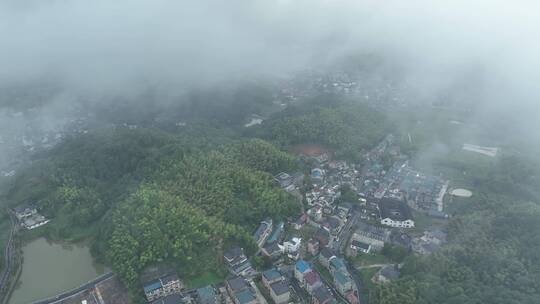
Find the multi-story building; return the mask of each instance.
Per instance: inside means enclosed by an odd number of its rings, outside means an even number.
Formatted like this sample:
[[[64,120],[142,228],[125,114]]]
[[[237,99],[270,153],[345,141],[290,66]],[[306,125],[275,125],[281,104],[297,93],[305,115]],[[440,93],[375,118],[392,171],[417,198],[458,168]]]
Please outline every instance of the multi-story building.
[[[290,294],[289,285],[286,280],[281,280],[271,284],[269,289],[271,297],[276,304],[281,304],[288,303],[290,299]]]
[[[236,275],[243,275],[252,271],[252,267],[248,259],[244,253],[243,248],[235,247],[224,253],[224,260],[230,272]]]
[[[151,302],[157,299],[170,295],[180,293],[182,286],[181,282],[179,278],[176,274],[169,274],[144,284],[143,289],[146,297],[149,302]]]

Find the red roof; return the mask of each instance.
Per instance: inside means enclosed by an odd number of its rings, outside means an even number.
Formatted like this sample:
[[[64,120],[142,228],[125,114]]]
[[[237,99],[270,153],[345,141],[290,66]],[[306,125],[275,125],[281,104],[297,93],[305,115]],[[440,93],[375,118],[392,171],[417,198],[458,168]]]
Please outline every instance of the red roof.
[[[304,276],[304,278],[307,284],[312,286],[321,281],[319,274],[315,271],[313,270]]]

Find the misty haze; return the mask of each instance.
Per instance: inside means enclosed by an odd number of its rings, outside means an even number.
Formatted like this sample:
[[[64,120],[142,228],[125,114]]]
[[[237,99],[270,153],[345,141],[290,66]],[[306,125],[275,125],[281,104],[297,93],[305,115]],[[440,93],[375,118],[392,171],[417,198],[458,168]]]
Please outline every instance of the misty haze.
[[[137,303],[176,304],[336,304],[540,304],[540,41],[540,2],[529,0],[504,1],[354,0],[153,0],[0,0],[0,304],[114,304]]]

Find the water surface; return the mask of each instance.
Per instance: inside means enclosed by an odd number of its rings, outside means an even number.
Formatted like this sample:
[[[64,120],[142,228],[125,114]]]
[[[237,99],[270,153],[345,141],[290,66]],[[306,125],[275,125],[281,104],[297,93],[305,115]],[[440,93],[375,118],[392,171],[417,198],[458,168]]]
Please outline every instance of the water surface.
[[[15,289],[9,302],[11,304],[26,304],[38,300],[54,296],[68,290],[75,288],[107,271],[103,266],[95,264],[90,254],[88,246],[84,244],[70,244],[52,243],[43,238],[39,238],[27,244],[22,248],[24,260],[21,275],[16,289]]]

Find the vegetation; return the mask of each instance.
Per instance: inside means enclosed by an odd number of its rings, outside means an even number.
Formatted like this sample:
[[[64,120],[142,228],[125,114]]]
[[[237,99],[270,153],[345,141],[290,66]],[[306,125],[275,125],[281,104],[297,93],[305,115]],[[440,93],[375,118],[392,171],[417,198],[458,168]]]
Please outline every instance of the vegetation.
[[[281,113],[263,123],[261,129],[265,129],[260,136],[287,146],[306,143],[317,143],[335,149],[338,157],[359,160],[361,155],[361,151],[370,148],[380,141],[391,127],[382,114],[363,104],[355,103],[338,102],[334,100],[335,96],[321,96],[309,106],[301,105],[288,109],[285,113]]]
[[[199,274],[205,273],[220,277],[220,259],[224,250],[233,244],[240,244],[251,254],[255,249],[250,233],[263,217],[283,218],[297,213],[300,206],[293,198],[274,184],[272,173],[293,169],[296,165],[294,158],[262,140],[229,140],[228,144],[214,145],[214,138],[203,139],[192,134],[177,136],[156,130],[115,128],[92,132],[84,136],[69,139],[46,155],[41,155],[34,165],[20,175],[11,186],[6,199],[12,204],[37,201],[40,211],[54,220],[40,232],[54,238],[70,239],[89,237],[93,240],[92,250],[100,260],[110,264],[132,290],[138,287],[138,275],[148,266],[157,263],[168,264],[189,280],[200,281]],[[32,190],[24,186],[25,181],[31,181]]]

